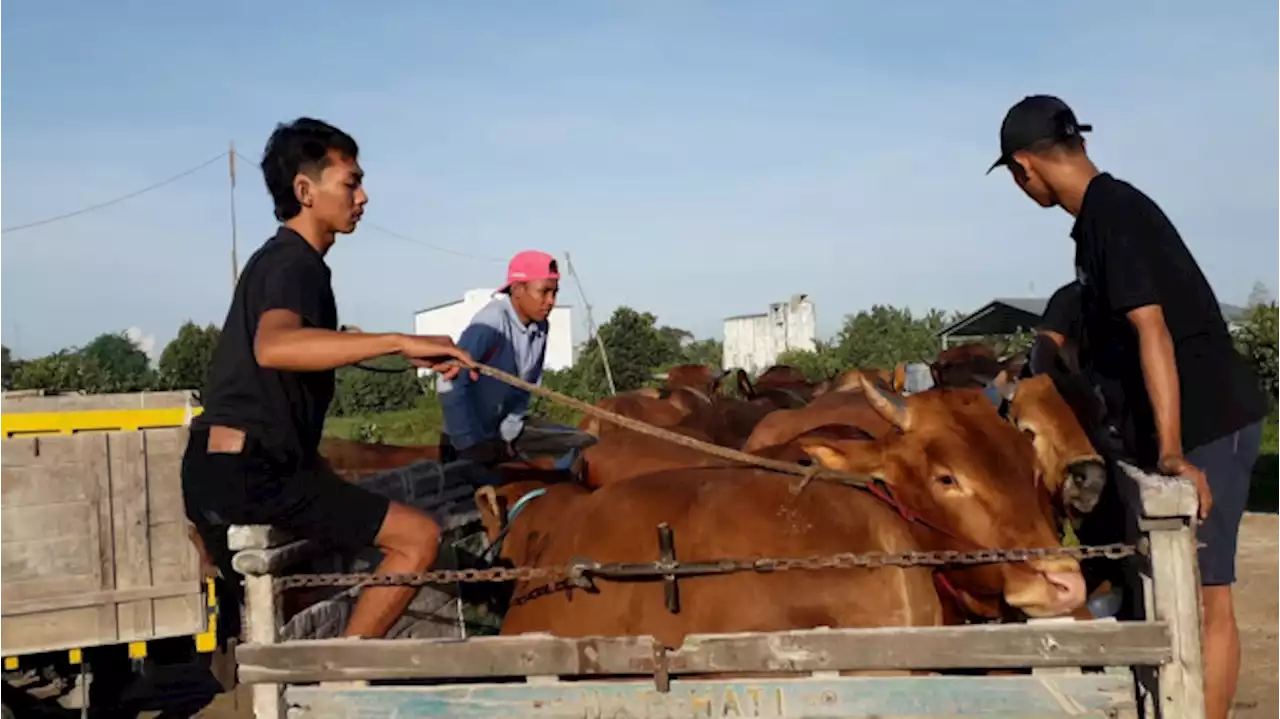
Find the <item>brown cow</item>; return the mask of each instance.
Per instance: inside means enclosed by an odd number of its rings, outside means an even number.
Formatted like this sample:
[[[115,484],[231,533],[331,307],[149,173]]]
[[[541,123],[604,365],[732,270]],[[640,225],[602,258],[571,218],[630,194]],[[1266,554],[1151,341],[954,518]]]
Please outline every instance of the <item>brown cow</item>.
[[[381,472],[426,460],[439,461],[441,452],[437,445],[396,445],[361,442],[326,436],[320,442],[319,453],[339,476],[348,481],[352,481]]]
[[[715,370],[707,365],[695,364],[682,364],[671,368],[667,371],[664,384],[667,389],[691,388],[711,398],[719,393],[721,382],[728,372]]]
[[[506,510],[539,485],[512,485],[476,493],[491,542],[509,519],[500,555],[520,566],[558,566],[583,555],[599,562],[635,562],[657,557],[654,527],[663,521],[674,529],[676,557],[689,562],[724,558],[987,547],[1050,547],[1058,544],[1043,492],[1036,482],[1034,454],[979,393],[951,390],[913,396],[900,405],[887,397],[878,406],[901,431],[873,441],[836,439],[818,432],[792,443],[830,468],[881,477],[899,498],[935,526],[906,521],[891,506],[864,490],[816,481],[795,497],[790,491],[794,478],[749,468],[682,469],[650,475],[643,481],[615,483],[593,492],[574,486],[554,486],[523,503],[517,516],[507,517]],[[944,616],[929,568],[915,567],[721,575],[681,580],[681,612],[673,615],[664,609],[662,583],[598,581],[591,592],[519,583],[501,633],[546,631],[565,636],[651,634],[673,647],[689,632],[777,631],[794,628],[940,624]],[[962,591],[996,586],[1008,603],[1035,617],[1069,612],[1084,602],[1083,582],[1077,561],[1063,557],[1037,563],[997,565],[955,573]]]

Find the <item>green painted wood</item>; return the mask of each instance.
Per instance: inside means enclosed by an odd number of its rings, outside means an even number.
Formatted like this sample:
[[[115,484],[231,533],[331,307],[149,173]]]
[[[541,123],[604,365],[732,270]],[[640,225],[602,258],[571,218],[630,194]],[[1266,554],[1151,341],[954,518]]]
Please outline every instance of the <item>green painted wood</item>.
[[[651,681],[599,681],[395,687],[291,687],[285,691],[291,717],[345,717],[351,719],[391,717],[457,717],[471,719],[495,719],[501,717],[530,717],[562,719],[744,717],[805,718],[852,717],[1105,717],[1111,712],[1135,710],[1134,685],[1130,676],[1111,674],[978,677],[846,677],[767,680],[728,680],[672,681],[670,693],[659,693]]]

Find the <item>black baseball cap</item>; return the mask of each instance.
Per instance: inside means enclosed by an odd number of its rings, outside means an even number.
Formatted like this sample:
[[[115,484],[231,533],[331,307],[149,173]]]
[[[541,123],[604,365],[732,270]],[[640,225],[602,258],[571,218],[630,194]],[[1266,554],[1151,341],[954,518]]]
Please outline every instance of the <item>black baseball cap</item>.
[[[1013,153],[1027,148],[1040,141],[1050,139],[1066,139],[1092,130],[1092,126],[1080,124],[1071,108],[1059,98],[1047,95],[1035,95],[1026,97],[1008,110],[1001,127],[1000,134],[1001,155],[988,170],[988,174],[998,166],[1010,164]]]

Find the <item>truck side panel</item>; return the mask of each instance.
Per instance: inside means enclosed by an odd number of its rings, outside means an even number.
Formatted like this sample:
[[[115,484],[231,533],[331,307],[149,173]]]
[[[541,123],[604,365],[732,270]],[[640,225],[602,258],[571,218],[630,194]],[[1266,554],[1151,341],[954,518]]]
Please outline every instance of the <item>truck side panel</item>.
[[[0,527],[0,590],[3,654],[10,656],[197,634],[204,630],[206,610],[198,555],[187,537],[180,482],[180,464],[187,431],[183,428],[9,438],[0,440]]]

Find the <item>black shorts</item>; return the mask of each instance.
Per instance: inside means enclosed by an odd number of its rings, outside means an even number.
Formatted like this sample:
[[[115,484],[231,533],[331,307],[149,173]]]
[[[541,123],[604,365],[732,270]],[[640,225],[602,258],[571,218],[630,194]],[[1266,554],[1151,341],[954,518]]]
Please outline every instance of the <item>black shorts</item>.
[[[332,549],[350,552],[372,546],[389,508],[389,499],[342,480],[320,461],[305,463],[281,461],[251,436],[247,437],[243,451],[237,454],[207,452],[208,430],[192,429],[182,464],[182,482],[186,514],[200,533],[210,553],[224,571],[227,565],[225,532],[229,524],[264,524],[276,526]]]
[[[1207,517],[1198,527],[1198,541],[1207,545],[1199,549],[1198,560],[1202,586],[1232,585],[1236,580],[1235,565],[1239,528],[1247,503],[1253,467],[1260,450],[1262,423],[1258,422],[1218,439],[1192,449],[1186,453],[1187,460],[1205,473],[1212,494],[1213,504]]]

